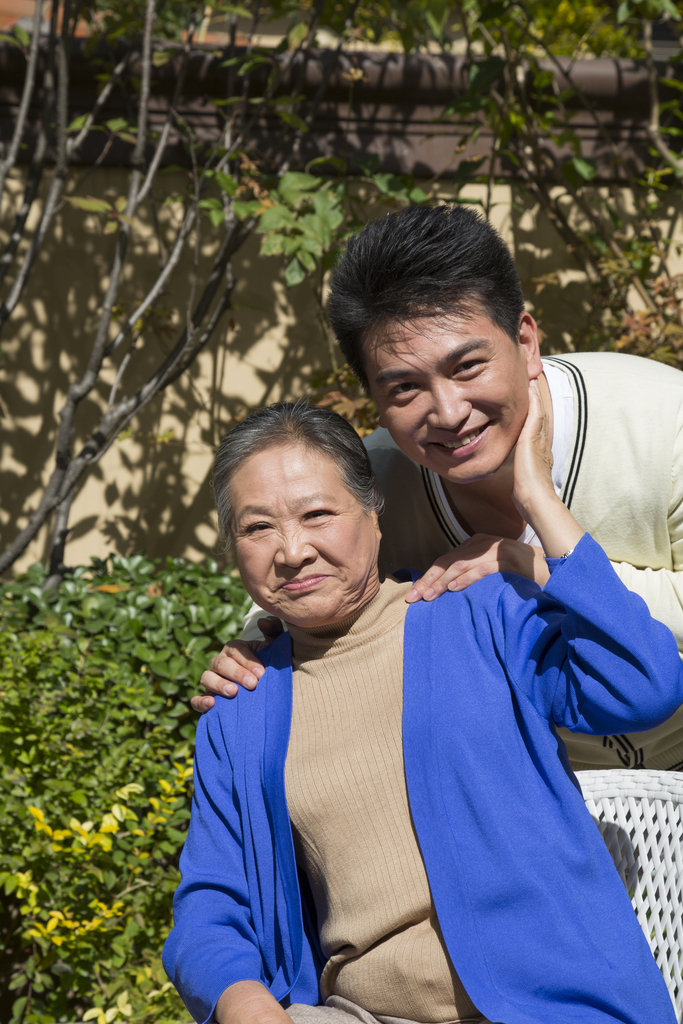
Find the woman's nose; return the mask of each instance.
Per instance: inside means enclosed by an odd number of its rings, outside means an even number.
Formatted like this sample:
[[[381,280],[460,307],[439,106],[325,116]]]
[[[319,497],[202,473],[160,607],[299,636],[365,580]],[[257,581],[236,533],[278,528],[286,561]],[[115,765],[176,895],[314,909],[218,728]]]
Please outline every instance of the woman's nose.
[[[281,536],[276,557],[277,564],[290,566],[295,568],[301,565],[315,555],[313,548],[301,530],[283,532]]]

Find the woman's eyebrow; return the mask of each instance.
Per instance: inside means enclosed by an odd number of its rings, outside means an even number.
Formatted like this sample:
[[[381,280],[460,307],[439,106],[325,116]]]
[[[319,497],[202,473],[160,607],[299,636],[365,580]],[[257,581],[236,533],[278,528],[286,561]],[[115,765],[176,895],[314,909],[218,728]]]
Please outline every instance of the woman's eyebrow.
[[[318,504],[326,504],[330,503],[330,496],[322,493],[316,493],[309,495],[305,495],[293,500],[289,504],[290,510],[297,511],[308,506]],[[245,505],[239,511],[237,515],[238,520],[247,515],[260,515],[273,516],[277,514],[273,511],[272,507],[260,505]]]

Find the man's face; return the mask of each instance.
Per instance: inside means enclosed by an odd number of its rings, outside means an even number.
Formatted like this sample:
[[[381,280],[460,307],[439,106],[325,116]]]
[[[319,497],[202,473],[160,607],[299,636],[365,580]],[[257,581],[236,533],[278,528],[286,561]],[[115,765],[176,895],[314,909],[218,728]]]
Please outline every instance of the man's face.
[[[527,314],[523,314],[518,344],[482,313],[469,317],[427,318],[385,327],[364,343],[365,366],[372,394],[380,412],[380,424],[386,427],[399,447],[414,460],[455,484],[471,483],[495,474],[509,459],[528,412],[528,382],[542,373],[535,321]]]

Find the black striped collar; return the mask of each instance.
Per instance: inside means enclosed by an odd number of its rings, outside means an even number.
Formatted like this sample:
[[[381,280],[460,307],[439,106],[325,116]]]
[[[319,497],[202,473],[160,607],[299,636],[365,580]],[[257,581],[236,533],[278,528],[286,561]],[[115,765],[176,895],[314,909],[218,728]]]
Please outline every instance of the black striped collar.
[[[573,499],[585,449],[587,422],[587,396],[584,378],[579,368],[571,361],[556,356],[544,357],[544,362],[549,362],[561,368],[569,377],[574,394],[574,429],[561,496],[565,505],[570,508]],[[423,484],[430,506],[439,525],[451,548],[456,547],[466,539],[468,535],[457,523],[448,505],[440,478],[435,472],[420,465]]]

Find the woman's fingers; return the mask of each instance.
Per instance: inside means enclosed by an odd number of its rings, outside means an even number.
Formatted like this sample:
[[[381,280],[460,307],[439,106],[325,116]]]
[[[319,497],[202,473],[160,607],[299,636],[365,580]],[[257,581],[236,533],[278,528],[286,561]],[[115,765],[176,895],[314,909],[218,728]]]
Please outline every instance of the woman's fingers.
[[[194,711],[200,714],[208,712],[215,705],[215,700],[212,696],[206,695],[196,695],[191,698],[190,704]],[[235,686],[235,693],[237,689]]]

